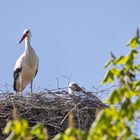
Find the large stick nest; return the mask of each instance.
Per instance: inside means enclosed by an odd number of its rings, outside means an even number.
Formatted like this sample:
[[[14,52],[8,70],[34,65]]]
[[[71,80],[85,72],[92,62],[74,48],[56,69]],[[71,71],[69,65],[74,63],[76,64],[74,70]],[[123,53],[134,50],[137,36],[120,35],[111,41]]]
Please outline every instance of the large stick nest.
[[[72,95],[68,94],[67,91],[62,90],[60,89],[61,90],[49,91],[41,92],[37,94],[33,94],[32,96],[29,95],[19,96],[12,94],[1,94],[0,107],[0,135],[2,138],[2,131],[5,126],[7,121],[13,119],[12,113],[13,107],[16,107],[18,111],[18,115],[23,118],[24,118],[28,121],[30,126],[32,126],[39,122],[43,123],[43,124],[48,130],[50,138],[51,137],[60,132],[62,132],[66,129],[68,125],[67,124],[68,117],[70,113],[73,113],[75,122],[75,126],[80,129],[84,129],[87,130],[90,128],[91,124],[95,119],[97,110],[99,111],[100,109],[108,107],[108,106],[104,104],[104,103],[91,93],[87,91],[87,94],[83,93],[76,93]]]

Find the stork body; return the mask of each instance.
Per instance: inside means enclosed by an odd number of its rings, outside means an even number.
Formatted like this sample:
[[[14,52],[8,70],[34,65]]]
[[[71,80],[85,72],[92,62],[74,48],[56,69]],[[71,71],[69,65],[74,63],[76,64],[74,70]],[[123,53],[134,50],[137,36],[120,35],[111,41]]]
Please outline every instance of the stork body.
[[[72,94],[75,92],[85,92],[84,89],[79,86],[76,82],[70,82],[68,86],[68,91],[71,95]]]
[[[79,86],[76,82],[70,82],[68,86],[68,90],[69,94],[73,94],[77,92],[80,92],[84,94],[88,97],[89,97],[94,101],[96,102],[94,103],[98,103],[97,105],[97,109],[99,106],[103,108],[108,108],[109,106],[103,103],[102,102],[102,101],[95,96],[92,92],[87,91],[83,88]]]
[[[31,94],[32,92],[32,84],[33,80],[37,73],[39,65],[39,59],[33,48],[31,47],[30,43],[31,35],[31,31],[26,29],[23,33],[23,37],[21,39],[19,43],[21,43],[24,39],[25,41],[25,49],[22,55],[20,56],[15,65],[14,72],[14,81],[13,86],[14,90],[18,92],[18,91],[22,92],[26,86],[27,84],[31,83],[30,90]]]

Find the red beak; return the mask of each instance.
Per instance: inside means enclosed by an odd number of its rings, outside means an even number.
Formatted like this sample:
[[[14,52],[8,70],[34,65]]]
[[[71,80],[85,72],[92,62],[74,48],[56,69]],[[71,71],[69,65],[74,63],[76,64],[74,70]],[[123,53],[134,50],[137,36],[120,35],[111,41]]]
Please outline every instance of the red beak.
[[[27,36],[26,32],[22,37],[19,43],[20,44]]]

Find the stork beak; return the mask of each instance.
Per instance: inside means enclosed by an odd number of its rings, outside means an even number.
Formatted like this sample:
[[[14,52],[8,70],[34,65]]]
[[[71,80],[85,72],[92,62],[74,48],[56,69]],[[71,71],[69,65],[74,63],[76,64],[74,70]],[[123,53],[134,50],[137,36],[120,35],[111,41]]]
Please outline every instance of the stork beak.
[[[19,43],[20,44],[27,36],[26,32],[22,37]]]

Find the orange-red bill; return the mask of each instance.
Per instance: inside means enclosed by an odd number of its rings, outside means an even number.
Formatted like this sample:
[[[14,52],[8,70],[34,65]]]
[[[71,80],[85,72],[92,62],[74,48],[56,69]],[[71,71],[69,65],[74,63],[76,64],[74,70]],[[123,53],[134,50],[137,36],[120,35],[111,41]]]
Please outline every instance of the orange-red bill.
[[[25,34],[24,34],[21,39],[19,43],[19,44],[24,40],[27,35]]]

